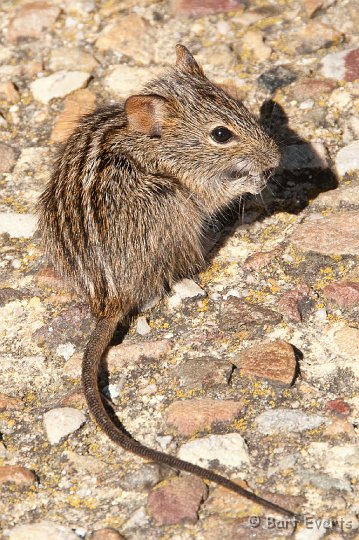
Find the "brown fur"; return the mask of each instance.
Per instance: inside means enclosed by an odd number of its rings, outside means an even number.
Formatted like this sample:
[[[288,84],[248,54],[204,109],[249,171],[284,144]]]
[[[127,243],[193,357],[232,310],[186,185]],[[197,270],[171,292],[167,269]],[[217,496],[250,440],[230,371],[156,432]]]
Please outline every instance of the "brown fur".
[[[291,513],[257,497],[224,478],[209,471],[145,447],[122,432],[112,423],[101,401],[97,380],[101,357],[109,342],[118,322],[124,321],[128,314],[155,296],[160,295],[178,279],[196,274],[205,264],[205,224],[220,210],[248,191],[258,192],[263,185],[263,172],[278,166],[280,154],[276,144],[244,106],[208,80],[190,53],[182,46],[177,46],[177,65],[163,77],[148,84],[141,94],[129,97],[125,103],[104,107],[85,117],[59,153],[52,177],[39,202],[39,228],[48,253],[60,273],[68,277],[87,298],[98,323],[86,349],[83,367],[83,383],[88,405],[96,420],[113,441],[138,454],[220,483],[228,488],[285,513]],[[227,126],[235,135],[227,144],[216,144],[210,137],[210,131],[217,126]]]

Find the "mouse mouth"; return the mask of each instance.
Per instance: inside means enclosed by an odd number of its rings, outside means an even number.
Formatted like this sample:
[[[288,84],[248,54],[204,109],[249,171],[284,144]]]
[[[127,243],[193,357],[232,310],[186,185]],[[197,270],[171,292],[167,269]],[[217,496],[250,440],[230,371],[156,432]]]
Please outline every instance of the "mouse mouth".
[[[262,175],[249,175],[246,179],[246,187],[248,192],[255,195],[260,193],[267,185],[267,179]]]

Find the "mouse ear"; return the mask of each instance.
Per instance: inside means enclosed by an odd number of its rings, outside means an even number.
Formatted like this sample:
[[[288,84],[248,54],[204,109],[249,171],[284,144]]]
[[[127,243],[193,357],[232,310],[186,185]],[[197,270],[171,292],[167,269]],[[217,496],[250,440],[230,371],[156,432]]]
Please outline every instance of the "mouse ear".
[[[187,48],[180,44],[176,44],[176,67],[185,72],[189,73],[193,75],[202,76],[203,78],[204,73],[200,65],[196,61],[193,56]]]
[[[167,115],[166,107],[167,103],[166,99],[161,96],[153,94],[154,95],[137,95],[131,96],[125,101],[124,108],[127,118],[127,124],[130,130],[134,131],[154,137],[159,137],[161,136],[164,119]]]

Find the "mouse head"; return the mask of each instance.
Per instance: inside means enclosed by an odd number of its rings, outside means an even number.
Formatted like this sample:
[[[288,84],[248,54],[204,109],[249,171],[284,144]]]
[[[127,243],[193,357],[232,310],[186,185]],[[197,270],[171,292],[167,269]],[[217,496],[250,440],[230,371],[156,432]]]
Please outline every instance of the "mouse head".
[[[280,153],[277,145],[252,114],[242,104],[206,78],[202,69],[188,50],[183,45],[176,45],[177,59],[176,66],[163,77],[148,84],[143,94],[129,97],[125,104],[128,131],[134,136],[147,139],[147,143],[156,155],[159,171],[176,177],[205,202],[218,208],[247,192],[258,193],[265,187],[270,171],[279,166]]]

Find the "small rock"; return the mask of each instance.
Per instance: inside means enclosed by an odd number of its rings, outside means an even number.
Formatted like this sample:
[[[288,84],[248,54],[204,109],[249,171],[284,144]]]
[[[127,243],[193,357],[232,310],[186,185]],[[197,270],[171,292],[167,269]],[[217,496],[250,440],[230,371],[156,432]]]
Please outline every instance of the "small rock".
[[[3,100],[11,104],[15,104],[16,103],[20,100],[20,96],[15,86],[12,82],[8,81],[6,82],[1,82],[0,85],[0,100]]]
[[[37,225],[37,220],[35,215],[31,214],[20,214],[9,212],[0,212],[0,233],[8,233],[11,237],[20,238],[31,238],[35,232]]]
[[[148,512],[158,525],[167,525],[176,524],[184,522],[196,522],[198,518],[197,514],[200,505],[207,495],[207,489],[205,484],[200,478],[193,476],[184,476],[171,479],[153,489],[148,498]]]
[[[243,408],[243,403],[239,401],[227,400],[215,400],[207,398],[203,399],[193,399],[173,402],[166,410],[166,417],[167,423],[175,427],[182,435],[190,435],[198,431],[203,431],[210,428],[213,424],[220,423],[229,423],[235,420],[239,415]]]
[[[69,359],[74,353],[76,349],[75,348],[73,344],[69,342],[66,343],[60,344],[59,344],[56,349],[56,354],[63,357],[65,360],[69,360]]]
[[[273,92],[277,89],[287,86],[296,80],[297,76],[291,71],[283,66],[277,66],[265,72],[259,76],[258,81],[259,84],[271,92]]]
[[[251,304],[231,295],[227,300],[221,303],[219,316],[218,319],[218,325],[221,330],[228,331],[238,331],[241,327],[245,325],[247,326],[253,324],[257,325],[272,324],[276,324],[280,322],[283,317],[279,314],[269,309],[256,304]]]
[[[60,406],[63,407],[79,408],[82,409],[87,407],[87,403],[82,389],[79,388],[71,391],[63,396],[60,401]],[[82,352],[80,356],[83,356]]]
[[[278,340],[270,342],[265,342],[243,350],[240,352],[235,361],[236,365],[241,369],[241,375],[253,376],[288,385],[291,385],[296,377],[297,365],[295,354],[292,346],[284,341]]]
[[[311,17],[315,16],[322,8],[324,9],[328,7],[333,4],[335,0],[304,0],[305,8],[308,16]]]
[[[342,308],[346,308],[354,306],[359,305],[359,282],[342,281],[344,282],[333,283],[328,285],[323,289],[323,293],[324,297],[334,302]]]
[[[346,49],[342,51],[326,55],[322,60],[322,72],[325,77],[332,78],[339,80],[343,80],[347,82],[355,81],[359,76],[359,48],[352,48],[350,49]]]
[[[235,468],[239,469],[250,464],[249,455],[246,443],[241,435],[237,433],[230,433],[223,435],[210,435],[206,437],[193,440],[181,445],[178,454],[179,458],[204,467],[209,467],[211,462],[215,460],[219,465],[227,467],[230,469]]]
[[[353,327],[345,326],[337,330],[334,334],[333,338],[336,345],[340,353],[351,359],[356,360],[359,358],[359,329]]]
[[[34,39],[41,38],[45,32],[48,32],[52,27],[60,12],[60,8],[43,1],[34,2],[28,3],[22,7],[16,12],[15,17],[11,20],[8,32],[8,41],[13,42],[27,38]]]
[[[350,438],[356,436],[356,431],[353,424],[342,418],[334,418],[331,422],[324,430],[324,435],[335,438],[346,436]]]
[[[99,50],[104,51],[111,50],[132,58],[137,62],[148,65],[152,59],[153,43],[153,31],[146,21],[141,17],[133,12],[128,15],[122,16],[119,22],[106,26],[102,31],[96,41],[95,45]]]
[[[325,418],[318,415],[308,415],[302,411],[282,408],[277,408],[279,409],[268,410],[262,413],[256,418],[255,422],[260,433],[266,435],[295,432],[300,432],[317,428],[325,422]]]
[[[0,306],[2,306],[6,304],[15,300],[20,300],[25,297],[24,293],[19,290],[6,287],[2,288],[0,288]]]
[[[257,272],[268,265],[278,254],[278,250],[273,250],[266,252],[257,252],[247,258],[243,266],[244,269],[256,271]]]
[[[144,465],[136,471],[132,471],[124,477],[121,481],[121,489],[129,491],[140,491],[151,488],[160,482],[162,474],[160,465],[153,463],[149,463]]]
[[[230,379],[233,369],[233,365],[228,363],[226,360],[220,360],[214,357],[200,357],[202,358],[188,359],[173,369],[173,376],[178,382],[181,387],[185,387],[187,389],[206,389],[225,384],[227,385]]]
[[[201,17],[217,13],[224,12],[235,11],[243,8],[243,0],[208,0],[204,1],[196,0],[172,0],[171,5],[171,11],[175,16],[194,17]]]
[[[68,407],[63,407],[61,408],[56,408],[49,411],[44,414],[44,424],[48,440],[49,440],[50,444],[57,444],[65,437],[77,430],[85,423],[86,419],[85,415],[80,411],[76,409]]]
[[[60,98],[65,96],[77,89],[81,88],[86,85],[90,77],[89,73],[81,71],[59,71],[49,76],[40,78],[39,78],[30,84],[30,88],[34,98],[42,103],[47,104],[54,98]]]
[[[0,393],[0,411],[11,410],[18,410],[22,409],[24,405],[23,404],[20,398],[11,397],[3,393]]]
[[[122,535],[116,530],[112,528],[108,527],[105,528],[101,529],[99,529],[91,533],[89,537],[89,540],[126,540],[124,536]]]
[[[96,97],[92,92],[87,89],[79,89],[70,94],[65,100],[64,104],[64,108],[57,118],[51,134],[51,140],[54,142],[64,142],[71,134],[80,121],[81,117],[92,112],[96,107]]]
[[[310,21],[304,28],[303,30],[299,31],[300,44],[297,48],[297,52],[304,54],[310,54],[322,48],[328,48],[334,44],[338,44],[342,38],[342,34],[332,27],[328,25],[320,23],[316,21]]]
[[[354,141],[340,150],[337,155],[335,162],[338,173],[342,176],[346,174],[354,171],[359,170],[359,140]]]
[[[36,277],[36,282],[38,286],[52,289],[57,290],[63,290],[66,286],[65,282],[61,279],[59,275],[57,274],[52,266],[48,265],[41,268],[38,273]]]
[[[353,479],[359,479],[359,456],[357,444],[347,444],[332,446],[332,443],[322,442],[311,442],[306,448],[309,454],[317,463],[321,463],[325,472],[336,479],[343,479],[351,486],[347,479],[350,478],[353,484]]]
[[[128,344],[124,343],[110,348],[107,357],[109,372],[122,370],[124,365],[139,363],[141,358],[145,358],[158,359],[168,353],[172,347],[170,340],[162,339],[164,340],[147,341],[135,344]]]
[[[78,47],[62,47],[57,49],[52,50],[50,55],[49,68],[53,71],[58,71],[62,70],[71,71],[76,71],[80,67],[82,72],[92,72],[99,64],[93,56],[82,49]]]
[[[125,64],[121,64],[113,67],[106,71],[103,83],[106,89],[111,93],[118,97],[126,97],[141,90],[148,81],[149,79],[154,78],[159,75],[160,70],[153,68],[133,67]]]
[[[69,527],[60,525],[56,523],[45,520],[38,522],[18,525],[10,531],[9,540],[57,540],[79,540],[79,538]]]
[[[288,319],[297,322],[302,322],[303,309],[308,302],[310,293],[310,289],[307,284],[302,283],[282,295],[278,303],[278,307],[280,308],[282,312]]]
[[[266,44],[264,35],[260,30],[252,29],[247,31],[242,38],[242,48],[241,52],[244,57],[248,56],[253,56],[256,61],[263,62],[268,60],[270,56],[272,51],[271,47]]]
[[[14,484],[18,486],[25,487],[33,485],[36,481],[36,477],[34,473],[30,470],[24,467],[20,466],[0,466],[0,485],[9,484],[9,483]]]
[[[350,414],[351,410],[350,405],[347,403],[341,398],[338,398],[327,402],[326,407],[327,410],[336,414],[340,415],[347,416]]]
[[[313,99],[329,94],[337,87],[337,83],[332,80],[328,79],[317,79],[305,78],[297,81],[293,83],[290,87],[290,93],[292,97],[298,101],[300,101],[312,98]]]
[[[16,160],[16,153],[14,149],[6,144],[0,143],[0,175],[4,173],[6,173],[10,172],[15,164]]]
[[[174,292],[181,298],[181,300],[189,298],[193,298],[202,297],[206,295],[205,291],[196,283],[190,279],[183,279],[175,284],[173,287]]]
[[[142,335],[146,335],[150,333],[151,332],[151,328],[146,319],[144,316],[139,316],[136,323],[136,330],[138,334]]]
[[[298,225],[290,241],[302,251],[311,251],[328,255],[350,254],[355,255],[359,255],[359,211],[348,211],[344,213],[333,214],[315,219],[309,219]]]

